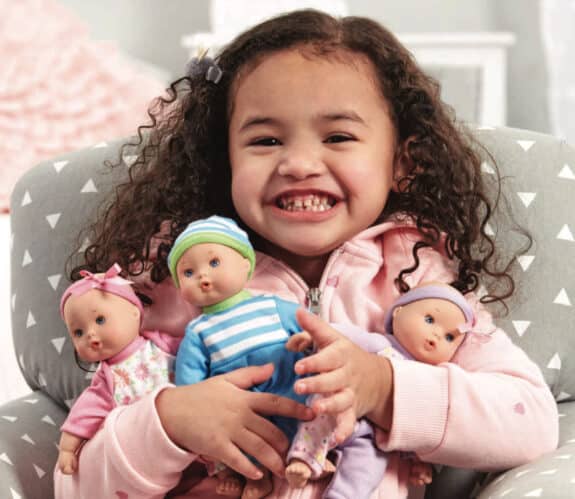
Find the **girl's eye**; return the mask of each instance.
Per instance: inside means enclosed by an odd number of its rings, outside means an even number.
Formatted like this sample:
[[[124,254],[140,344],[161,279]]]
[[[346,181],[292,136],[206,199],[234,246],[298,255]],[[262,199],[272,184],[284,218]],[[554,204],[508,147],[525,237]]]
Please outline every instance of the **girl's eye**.
[[[426,316],[425,314],[424,321],[428,324],[433,324],[434,322],[434,317],[428,314]]]
[[[191,269],[186,269],[183,273],[185,277],[189,278],[193,276],[193,270]]]
[[[95,321],[97,325],[103,325],[105,322],[106,321],[104,316],[101,315],[97,317]]]
[[[220,264],[220,259],[218,258],[214,258],[210,260],[209,265],[214,268],[219,266]]]
[[[79,338],[81,338],[83,335],[83,330],[81,329],[77,329],[73,331],[73,333],[74,337]]]
[[[259,138],[254,140],[250,142],[250,145],[255,146],[266,146],[264,147],[275,146],[282,144],[279,140],[273,137],[262,137],[264,138]]]
[[[341,134],[333,134],[326,139],[325,142],[331,144],[335,143],[339,143],[353,140],[352,136]]]
[[[453,342],[455,340],[455,336],[451,333],[446,333],[445,338],[447,342]]]

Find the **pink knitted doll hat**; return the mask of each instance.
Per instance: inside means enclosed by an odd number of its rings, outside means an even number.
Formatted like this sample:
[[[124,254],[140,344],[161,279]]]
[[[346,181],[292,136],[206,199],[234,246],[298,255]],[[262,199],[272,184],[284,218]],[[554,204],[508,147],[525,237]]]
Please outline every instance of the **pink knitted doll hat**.
[[[64,307],[67,300],[72,296],[77,296],[82,295],[91,290],[96,289],[122,297],[134,305],[139,309],[141,319],[143,314],[143,307],[140,300],[132,289],[132,282],[119,276],[121,268],[116,262],[103,274],[94,274],[85,270],[79,271],[83,278],[71,284],[65,291],[60,302],[60,314],[64,319]]]

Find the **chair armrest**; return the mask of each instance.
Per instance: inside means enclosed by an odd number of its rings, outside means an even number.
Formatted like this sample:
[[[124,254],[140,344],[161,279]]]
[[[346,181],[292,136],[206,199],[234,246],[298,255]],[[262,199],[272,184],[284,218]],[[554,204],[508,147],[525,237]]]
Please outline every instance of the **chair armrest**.
[[[66,411],[59,406],[43,392],[38,391],[0,406],[0,497],[35,499],[43,499],[54,496],[53,471],[58,455],[59,429],[66,416]]]
[[[575,401],[558,403],[560,427],[560,440],[558,449],[530,463],[510,470],[494,478],[481,492],[476,498],[480,499],[486,499],[498,497],[504,497],[508,499],[528,497],[543,497],[547,499],[558,498],[575,497]]]
[[[544,456],[537,460],[523,466],[509,470],[496,478],[484,488],[476,498],[481,499],[488,499],[498,497],[505,497],[510,499],[528,497],[544,497],[548,499],[556,498],[575,497],[575,485],[573,481],[574,475],[573,471],[575,458],[575,442],[561,446],[555,451]]]

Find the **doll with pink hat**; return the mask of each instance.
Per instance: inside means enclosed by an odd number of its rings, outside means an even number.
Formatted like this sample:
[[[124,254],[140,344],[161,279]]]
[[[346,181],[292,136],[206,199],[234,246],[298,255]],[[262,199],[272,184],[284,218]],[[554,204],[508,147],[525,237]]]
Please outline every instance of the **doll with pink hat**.
[[[130,282],[119,275],[121,268],[115,264],[103,274],[93,274],[87,271],[80,272],[83,278],[70,285],[63,294],[60,304],[60,313],[68,330],[77,355],[81,360],[92,363],[99,362],[90,385],[76,401],[63,425],[59,448],[58,466],[63,473],[71,474],[76,471],[78,464],[77,454],[84,441],[90,439],[99,429],[107,414],[117,406],[130,404],[159,387],[168,384],[173,371],[174,357],[181,339],[156,331],[141,331],[143,307]]]

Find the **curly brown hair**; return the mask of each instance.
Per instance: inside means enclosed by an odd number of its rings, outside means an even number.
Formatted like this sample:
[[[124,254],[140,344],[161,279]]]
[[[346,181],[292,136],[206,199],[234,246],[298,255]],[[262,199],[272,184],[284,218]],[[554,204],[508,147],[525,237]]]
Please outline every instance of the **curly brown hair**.
[[[208,81],[196,65],[187,74],[170,85],[166,96],[158,98],[148,113],[152,123],[139,127],[136,143],[140,151],[138,159],[130,169],[128,180],[117,187],[113,198],[98,221],[91,228],[94,233],[93,243],[84,252],[85,263],[73,269],[72,278],[83,268],[101,272],[116,261],[134,276],[149,265],[153,281],[159,282],[169,275],[166,259],[172,241],[190,221],[216,213],[237,219],[230,192],[231,172],[228,155],[228,126],[235,83],[241,75],[271,53],[291,48],[304,48],[316,56],[326,56],[342,50],[365,55],[372,63],[381,92],[387,101],[398,138],[397,155],[401,155],[410,170],[399,181],[399,192],[391,192],[378,222],[398,213],[409,214],[424,237],[413,249],[414,265],[399,272],[396,283],[401,291],[409,289],[404,277],[419,266],[418,252],[423,248],[443,244],[446,254],[458,264],[457,277],[452,284],[464,293],[477,289],[480,275],[505,283],[500,291],[484,297],[484,301],[502,300],[513,294],[514,281],[510,273],[511,258],[500,266],[493,239],[486,233],[486,225],[499,198],[498,188],[493,200],[487,196],[480,169],[481,161],[478,149],[470,134],[457,124],[451,111],[440,99],[439,84],[420,69],[409,52],[393,34],[376,22],[362,17],[335,18],[314,10],[300,10],[265,21],[240,35],[220,52],[215,61],[224,72],[218,84]],[[156,259],[150,263],[151,242],[162,227],[164,235]]]

